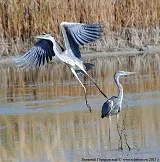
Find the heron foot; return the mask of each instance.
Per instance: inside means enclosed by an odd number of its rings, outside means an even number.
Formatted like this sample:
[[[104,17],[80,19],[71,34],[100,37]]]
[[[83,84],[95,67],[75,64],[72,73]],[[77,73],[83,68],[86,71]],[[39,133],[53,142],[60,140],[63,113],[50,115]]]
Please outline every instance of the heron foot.
[[[129,145],[127,143],[127,146],[129,150],[130,152],[131,150],[131,149]]]
[[[123,147],[121,146],[117,149],[122,150],[123,150]]]
[[[87,106],[90,112],[91,114],[92,112],[92,110],[89,104],[87,102]]]

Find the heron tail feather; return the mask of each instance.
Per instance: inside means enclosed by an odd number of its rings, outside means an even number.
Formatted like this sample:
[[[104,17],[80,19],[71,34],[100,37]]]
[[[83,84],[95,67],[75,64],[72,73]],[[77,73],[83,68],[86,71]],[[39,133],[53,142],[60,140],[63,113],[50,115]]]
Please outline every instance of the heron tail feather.
[[[86,71],[90,70],[94,68],[94,64],[90,63],[83,63],[86,69]]]
[[[94,68],[94,64],[90,63],[83,63],[84,66],[86,71],[88,71]],[[81,76],[82,75],[85,73],[83,71],[79,69],[80,70],[75,70],[77,74]]]

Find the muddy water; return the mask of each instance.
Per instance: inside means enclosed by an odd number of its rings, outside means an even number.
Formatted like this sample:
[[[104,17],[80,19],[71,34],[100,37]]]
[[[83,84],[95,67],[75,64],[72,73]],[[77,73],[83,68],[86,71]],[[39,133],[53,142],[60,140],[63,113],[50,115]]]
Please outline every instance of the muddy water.
[[[89,73],[105,93],[108,97],[117,94],[117,88],[113,80],[113,75],[116,70],[136,71],[136,75],[120,78],[125,92],[122,112],[120,114],[118,124],[119,131],[123,135],[121,140],[117,131],[117,123],[115,115],[112,117],[111,128],[109,130],[109,122],[107,118],[102,120],[100,116],[101,107],[106,100],[99,92],[93,84],[85,77],[80,78],[86,86],[88,91],[88,100],[93,110],[92,114],[90,114],[85,104],[84,99],[83,90],[79,83],[75,80],[70,71],[64,64],[58,63],[52,63],[40,69],[26,71],[11,67],[1,68],[0,73],[0,161],[40,161],[44,162],[53,161],[68,161],[66,162],[77,161],[105,161],[113,159],[119,161],[123,161],[136,158],[143,160],[147,159],[151,161],[160,160],[160,73],[159,54],[145,55],[115,58],[117,57],[97,58],[85,60],[95,64],[95,68]],[[122,143],[123,150],[118,149]],[[128,150],[127,143],[131,150]]]

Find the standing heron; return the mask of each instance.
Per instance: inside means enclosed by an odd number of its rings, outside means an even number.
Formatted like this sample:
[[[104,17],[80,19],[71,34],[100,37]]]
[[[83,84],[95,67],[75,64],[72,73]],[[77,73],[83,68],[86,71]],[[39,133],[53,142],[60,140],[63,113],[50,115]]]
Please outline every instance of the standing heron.
[[[93,64],[88,63],[84,63],[81,59],[81,54],[79,48],[80,45],[83,45],[94,41],[98,39],[99,39],[102,34],[104,26],[101,24],[92,24],[78,23],[62,22],[60,25],[62,32],[63,37],[65,46],[65,48],[64,48],[56,41],[52,35],[48,34],[43,34],[35,37],[39,39],[40,39],[29,51],[19,58],[14,59],[14,60],[18,65],[19,66],[23,68],[30,68],[39,67],[47,62],[51,61],[53,56],[56,56],[69,67],[74,75],[80,83],[84,89],[85,97],[86,104],[89,109],[90,113],[91,112],[91,108],[87,100],[87,92],[85,87],[81,81],[80,80],[77,74],[79,73],[83,73],[87,75],[90,79],[96,86],[102,94],[103,96],[107,97],[101,90],[92,78],[88,75],[87,70],[90,70],[93,66]]]
[[[120,82],[119,81],[120,76],[124,76],[128,75],[135,74],[135,72],[117,71],[114,75],[114,80],[118,88],[118,96],[113,96],[106,101],[103,105],[102,107],[102,111],[101,118],[108,117],[113,116],[111,115],[116,115],[120,112],[122,108],[123,92],[123,88]]]
[[[120,112],[122,108],[123,92],[123,88],[119,80],[120,76],[124,76],[128,75],[135,74],[135,72],[117,71],[114,75],[114,80],[118,88],[118,96],[113,96],[110,98],[103,104],[101,114],[101,118],[103,119],[105,117],[109,117],[109,141],[110,139],[110,133],[111,117],[112,115],[116,115],[117,119],[117,131],[118,129],[118,118],[119,112]],[[120,134],[118,130],[118,132],[120,137],[120,141],[122,139]],[[130,149],[129,145],[126,143],[129,149]],[[121,144],[121,148],[122,150],[122,146]]]

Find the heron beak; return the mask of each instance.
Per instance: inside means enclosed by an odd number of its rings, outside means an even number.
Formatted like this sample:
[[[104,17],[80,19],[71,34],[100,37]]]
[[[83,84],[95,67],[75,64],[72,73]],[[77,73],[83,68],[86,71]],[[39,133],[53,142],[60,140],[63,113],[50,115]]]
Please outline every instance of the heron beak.
[[[45,37],[42,35],[37,35],[39,36],[34,36],[34,38],[39,39],[43,39]]]
[[[124,76],[125,75],[129,75],[137,73],[135,72],[125,72]]]

